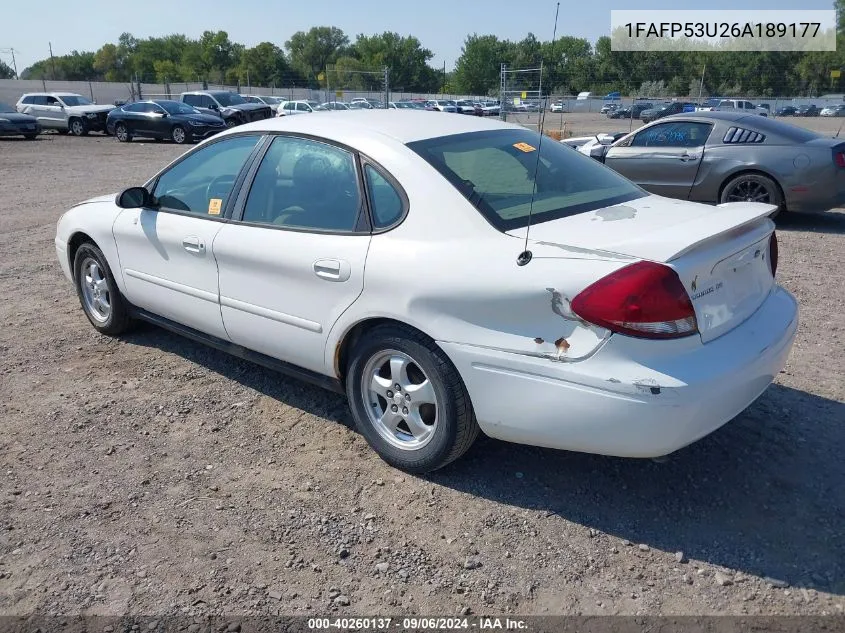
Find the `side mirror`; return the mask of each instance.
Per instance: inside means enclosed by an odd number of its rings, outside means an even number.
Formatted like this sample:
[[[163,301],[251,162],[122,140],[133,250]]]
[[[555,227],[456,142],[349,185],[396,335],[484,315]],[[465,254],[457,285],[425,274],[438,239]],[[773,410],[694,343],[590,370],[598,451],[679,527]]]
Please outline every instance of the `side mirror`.
[[[209,108],[213,110],[218,110],[220,109],[218,105],[219,104],[213,103],[209,105]]]
[[[121,192],[117,197],[115,202],[118,207],[125,209],[148,207],[154,206],[152,194],[145,187],[130,187]]]

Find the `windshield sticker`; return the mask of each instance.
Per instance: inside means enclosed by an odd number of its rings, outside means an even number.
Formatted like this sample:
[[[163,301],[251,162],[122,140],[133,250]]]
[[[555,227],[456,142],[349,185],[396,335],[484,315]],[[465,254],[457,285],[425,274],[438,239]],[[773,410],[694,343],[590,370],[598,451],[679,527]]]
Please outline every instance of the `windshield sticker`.
[[[222,207],[222,199],[216,198],[212,198],[214,199],[210,199],[208,209],[208,214],[213,215],[220,215]]]
[[[523,152],[528,153],[536,151],[536,148],[529,144],[524,142],[514,143],[513,147]]]

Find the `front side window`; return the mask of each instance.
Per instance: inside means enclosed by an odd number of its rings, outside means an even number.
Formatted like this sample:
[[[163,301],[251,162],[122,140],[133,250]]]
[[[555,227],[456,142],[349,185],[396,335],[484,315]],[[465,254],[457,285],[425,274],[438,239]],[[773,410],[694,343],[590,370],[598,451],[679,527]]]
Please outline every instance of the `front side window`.
[[[308,105],[304,103],[298,103],[297,105],[296,103],[296,108],[298,111],[305,112],[310,112],[310,109]]]
[[[331,145],[307,139],[280,136],[275,139],[263,159],[251,187],[242,217],[242,221],[284,227],[341,232],[354,231],[362,207],[354,158],[351,153]]]
[[[160,208],[173,210],[214,217],[221,217],[231,194],[235,179],[258,140],[259,136],[243,136],[229,138],[206,146],[186,157],[160,176],[152,192]]]
[[[630,146],[643,147],[699,147],[704,145],[712,126],[708,123],[680,121],[663,123],[656,125],[636,134]]]
[[[506,231],[527,226],[530,208],[533,224],[553,220],[632,200],[647,195],[644,191],[614,171],[560,143],[547,140],[543,143],[538,133],[527,130],[498,130],[452,135],[411,143],[407,146],[428,162],[453,184],[498,230]]]
[[[242,104],[246,103],[246,100],[238,94],[225,92],[226,93],[215,93],[214,97],[219,105],[224,106],[229,106]]]
[[[50,106],[60,106],[61,102],[55,97],[49,96],[47,96],[43,99],[45,99],[44,104]]]

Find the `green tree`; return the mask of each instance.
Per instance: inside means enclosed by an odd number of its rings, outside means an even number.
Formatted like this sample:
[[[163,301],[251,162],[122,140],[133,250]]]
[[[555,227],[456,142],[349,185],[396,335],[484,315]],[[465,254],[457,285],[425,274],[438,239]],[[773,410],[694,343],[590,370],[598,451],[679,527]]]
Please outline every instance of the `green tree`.
[[[437,72],[427,64],[435,55],[428,49],[424,48],[418,39],[412,36],[404,37],[394,32],[386,32],[374,36],[359,35],[351,49],[352,54],[359,60],[364,68],[371,71],[379,71],[385,66],[390,69],[390,85],[397,90],[427,92],[436,89],[440,81]],[[378,85],[382,83],[378,77]]]
[[[326,70],[327,65],[334,63],[349,45],[349,40],[342,30],[336,27],[321,26],[311,28],[308,32],[302,31],[294,33],[285,45],[290,55],[291,65],[304,75],[309,82],[316,84],[318,75]]]
[[[0,60],[0,79],[10,79],[15,77],[14,70],[10,67],[2,60]]]
[[[494,35],[485,35],[481,36],[474,34],[467,37],[462,48],[462,52],[456,63],[454,82],[454,86],[457,92],[482,95],[492,94],[498,89],[500,81],[500,65],[509,61],[508,50],[508,43],[500,40]]]

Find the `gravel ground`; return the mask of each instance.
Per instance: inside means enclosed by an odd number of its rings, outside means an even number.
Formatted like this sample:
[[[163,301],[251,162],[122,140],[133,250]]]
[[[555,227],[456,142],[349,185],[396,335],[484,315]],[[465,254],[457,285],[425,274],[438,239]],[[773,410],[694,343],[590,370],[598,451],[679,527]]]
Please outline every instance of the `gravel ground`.
[[[533,449],[481,438],[463,460],[429,477],[406,476],[382,463],[353,430],[344,399],[144,325],[121,340],[102,337],[91,328],[56,263],[53,242],[56,219],[73,202],[141,182],[182,150],[167,144],[139,141],[126,146],[99,135],[79,139],[47,134],[34,142],[0,140],[0,405],[0,613],[207,615],[234,614],[744,614],[842,614],[845,609],[845,459],[845,356],[843,352],[845,213],[789,217],[780,222],[780,278],[803,306],[799,336],[786,370],[752,407],[720,431],[660,463]]]

